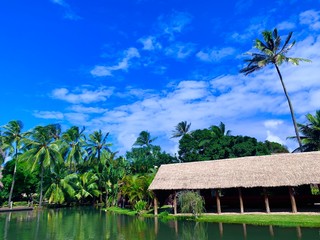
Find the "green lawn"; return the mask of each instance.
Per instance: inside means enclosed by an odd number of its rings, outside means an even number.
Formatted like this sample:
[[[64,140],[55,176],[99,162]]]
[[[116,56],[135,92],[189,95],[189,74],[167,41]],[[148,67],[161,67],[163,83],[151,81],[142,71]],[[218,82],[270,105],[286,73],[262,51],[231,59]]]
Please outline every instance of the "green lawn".
[[[195,218],[191,215],[186,215],[180,214],[176,216],[172,214],[167,214],[168,207],[163,209],[159,209],[159,213],[158,217],[169,220],[176,219],[181,219],[197,221],[202,222],[211,222],[234,223],[240,224],[245,223],[245,224],[262,225],[270,225],[292,227],[296,226],[307,227],[320,227],[320,214],[273,214],[219,214],[204,214],[197,218]],[[134,215],[138,214],[135,211],[127,209],[123,209],[115,207],[107,208],[107,211],[118,213],[121,214]],[[153,210],[146,213],[143,213],[142,216],[149,217],[154,217]]]

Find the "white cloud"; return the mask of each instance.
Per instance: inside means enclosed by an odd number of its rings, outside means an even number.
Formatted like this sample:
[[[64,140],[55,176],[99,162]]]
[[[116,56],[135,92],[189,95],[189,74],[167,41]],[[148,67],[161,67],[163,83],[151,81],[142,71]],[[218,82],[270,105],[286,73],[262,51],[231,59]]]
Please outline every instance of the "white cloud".
[[[107,76],[112,76],[112,72],[121,70],[123,71],[127,71],[130,66],[130,60],[134,58],[140,58],[140,55],[137,49],[135,48],[130,48],[125,51],[124,52],[124,56],[116,65],[108,66],[100,66],[98,65],[93,68],[90,73],[94,76],[100,77]]]
[[[49,119],[55,119],[60,120],[64,118],[64,114],[60,112],[54,111],[34,111],[33,116],[38,117],[36,118]]]
[[[173,12],[171,15],[167,16],[161,16],[159,19],[159,25],[163,35],[168,35],[169,39],[169,40],[173,41],[175,38],[175,34],[177,33],[181,33],[186,26],[191,22],[192,18],[188,13],[180,12]]]
[[[96,107],[87,107],[80,105],[74,105],[70,107],[70,110],[75,112],[89,114],[94,114],[103,113],[107,110],[102,108]]]
[[[272,119],[274,120],[268,120],[264,122],[264,126],[267,128],[272,128],[274,129],[283,124],[283,120],[276,120]]]
[[[275,142],[279,143],[283,145],[284,143],[279,136],[278,136],[274,134],[270,131],[268,129],[267,134],[267,138],[265,139],[271,142]]]
[[[196,55],[200,60],[208,62],[216,62],[221,60],[229,56],[234,56],[234,55],[236,51],[234,48],[230,47],[224,47],[226,48],[218,49],[216,48],[203,50],[198,52]]]
[[[156,37],[150,36],[147,37],[139,39],[139,43],[140,41],[143,45],[143,50],[152,51],[150,50],[161,49],[162,47],[161,45],[158,41],[157,43]]]
[[[188,43],[185,44],[181,43],[177,43],[175,44],[170,46],[165,49],[165,53],[168,57],[169,56],[179,59],[183,59],[186,58],[191,55],[194,51],[194,44]]]
[[[82,18],[76,14],[71,8],[70,6],[66,1],[62,0],[50,0],[54,3],[64,8],[65,9],[65,13],[64,18],[71,20],[78,20]]]
[[[75,90],[71,93],[68,89],[64,88],[57,88],[59,89],[54,89],[52,92],[52,96],[53,98],[63,100],[70,103],[76,103],[74,104],[83,103],[91,103],[95,102],[104,101],[109,97],[111,96],[113,92],[112,88],[107,89],[103,88],[100,88],[94,91],[86,89],[87,88],[81,89],[77,89]]]
[[[280,23],[275,27],[279,30],[291,30],[295,28],[296,27],[295,23],[287,21],[285,21]]]
[[[308,25],[310,29],[317,30],[319,30],[320,28],[320,11],[310,10],[308,10],[303,12],[299,15],[300,21],[301,24]]]

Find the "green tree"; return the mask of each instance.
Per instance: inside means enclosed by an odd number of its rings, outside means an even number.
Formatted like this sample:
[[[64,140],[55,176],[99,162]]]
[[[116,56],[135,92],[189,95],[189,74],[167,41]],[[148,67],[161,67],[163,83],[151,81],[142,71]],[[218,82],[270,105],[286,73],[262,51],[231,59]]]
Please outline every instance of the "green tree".
[[[101,130],[97,131],[94,131],[91,135],[90,133],[89,138],[85,145],[87,153],[91,163],[94,164],[96,164],[100,162],[101,158],[101,154],[103,150],[110,151],[109,147],[112,145],[111,143],[107,142],[107,138],[109,134],[110,133],[103,134]]]
[[[86,172],[80,175],[79,174],[78,180],[76,184],[77,188],[77,192],[75,195],[75,197],[83,203],[86,199],[90,198],[91,200],[94,196],[97,197],[101,194],[101,193],[98,188],[98,184],[97,183],[98,179],[97,175],[92,172]]]
[[[76,126],[72,126],[72,127],[62,134],[62,139],[64,143],[63,151],[65,156],[65,162],[70,165],[69,166],[70,170],[72,170],[72,164],[76,165],[77,164],[81,162],[83,155],[83,150],[82,146],[84,145],[84,136],[83,131],[84,133],[85,128],[80,129]]]
[[[76,194],[74,181],[75,182],[77,178],[77,174],[73,173],[69,174],[63,162],[54,165],[49,173],[47,178],[49,181],[49,185],[46,189],[45,196],[48,199],[49,203],[57,203],[61,204],[65,203],[66,199],[72,199],[75,195]]]
[[[201,195],[194,191],[182,191],[177,194],[178,196],[178,202],[182,213],[191,213],[195,216],[197,217],[198,216],[204,212],[204,200]]]
[[[191,125],[191,123],[187,123],[187,121],[181,121],[183,122],[179,122],[175,127],[175,129],[172,133],[172,137],[170,138],[178,138],[183,136],[188,133]]]
[[[289,152],[286,146],[280,144],[275,142],[271,142],[267,140],[265,142],[266,147],[268,148],[271,153],[271,154],[284,153],[289,153]]]
[[[8,203],[10,204],[12,199],[13,189],[14,191],[15,180],[18,163],[18,154],[20,150],[21,146],[21,141],[24,137],[26,133],[22,133],[23,125],[22,121],[16,120],[15,121],[11,121],[6,125],[2,128],[4,128],[3,136],[4,140],[3,139],[5,149],[9,149],[9,156],[11,156],[13,162],[14,160],[15,164],[13,172],[12,181],[9,196]]]
[[[302,134],[301,138],[303,146],[302,147],[302,151],[306,152],[311,151],[319,151],[320,149],[320,110],[316,110],[315,115],[310,114],[310,113],[306,115],[307,123],[303,124],[298,123],[299,130]]]
[[[244,60],[249,64],[239,72],[246,74],[247,75],[261,69],[267,65],[272,64],[276,69],[288,103],[295,131],[296,137],[298,141],[300,149],[302,149],[302,144],[299,133],[294,113],[293,107],[284,83],[279,67],[283,62],[289,62],[297,66],[301,61],[307,62],[311,61],[306,59],[300,58],[295,58],[286,56],[289,50],[294,46],[295,42],[289,43],[292,36],[292,32],[290,32],[286,39],[284,43],[281,48],[281,39],[276,28],[272,31],[266,31],[262,32],[265,43],[256,38],[254,47],[260,52],[258,53],[247,53],[253,58]]]
[[[151,136],[149,132],[147,131],[141,131],[137,139],[136,140],[133,145],[135,146],[139,146],[143,147],[144,146],[148,147],[152,146],[152,142],[154,142],[157,138],[158,137],[152,138],[151,137]]]
[[[54,166],[55,164],[62,163],[63,161],[62,157],[59,151],[59,146],[55,140],[52,136],[52,131],[51,127],[45,126],[37,126],[32,130],[31,134],[31,138],[25,140],[25,144],[26,152],[22,154],[22,158],[29,163],[31,167],[32,172],[39,164],[40,168],[40,195],[39,206],[42,207],[43,195],[43,181],[45,168],[49,168]]]

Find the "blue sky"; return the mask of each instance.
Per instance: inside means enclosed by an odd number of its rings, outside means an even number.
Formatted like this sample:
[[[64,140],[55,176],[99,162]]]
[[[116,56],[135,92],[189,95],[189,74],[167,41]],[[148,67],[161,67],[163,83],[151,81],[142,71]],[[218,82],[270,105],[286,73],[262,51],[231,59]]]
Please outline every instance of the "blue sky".
[[[264,1],[242,0],[216,1],[205,0],[195,1],[170,0],[165,1],[153,0],[95,0],[91,1],[77,0],[39,0],[33,1],[7,0],[0,3],[0,61],[1,101],[0,126],[17,119],[22,120],[26,131],[40,124],[59,123],[66,129],[72,125],[86,126],[87,133],[100,129],[110,133],[110,140],[114,144],[113,149],[123,153],[130,148],[140,132],[145,129],[158,138],[155,143],[171,154],[177,151],[177,139],[170,139],[174,126],[181,121],[192,122],[191,130],[217,125],[222,121],[234,135],[249,135],[261,140],[277,141],[293,149],[297,146],[296,142],[285,139],[294,134],[287,103],[275,70],[271,66],[247,77],[238,72],[244,65],[245,53],[252,50],[253,40],[261,37],[261,32],[277,27],[283,39],[291,30],[296,44],[288,55],[310,59],[313,63],[302,63],[299,67],[283,64],[281,70],[299,122],[305,123],[305,114],[314,112],[320,108],[320,0],[289,1]]]

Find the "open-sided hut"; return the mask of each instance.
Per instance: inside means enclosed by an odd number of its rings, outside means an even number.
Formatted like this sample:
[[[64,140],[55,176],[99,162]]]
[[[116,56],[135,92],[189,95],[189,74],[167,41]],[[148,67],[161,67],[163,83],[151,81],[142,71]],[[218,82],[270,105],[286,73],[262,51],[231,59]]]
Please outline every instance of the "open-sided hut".
[[[238,158],[219,160],[161,165],[153,181],[149,187],[149,190],[153,191],[157,197],[174,193],[174,212],[177,213],[176,200],[176,192],[183,190],[197,190],[201,192],[209,191],[216,204],[217,212],[221,213],[221,206],[220,201],[221,195],[221,191],[229,189],[237,189],[237,197],[241,213],[244,212],[244,203],[245,195],[244,193],[246,189],[261,189],[261,195],[264,200],[264,204],[267,212],[270,212],[269,197],[269,192],[275,189],[287,189],[286,194],[288,197],[288,205],[291,201],[292,212],[297,212],[295,193],[295,187],[306,185],[310,191],[310,184],[317,186],[320,182],[320,152],[277,154],[276,155],[256,156]],[[155,198],[155,210],[157,207],[157,198]]]

